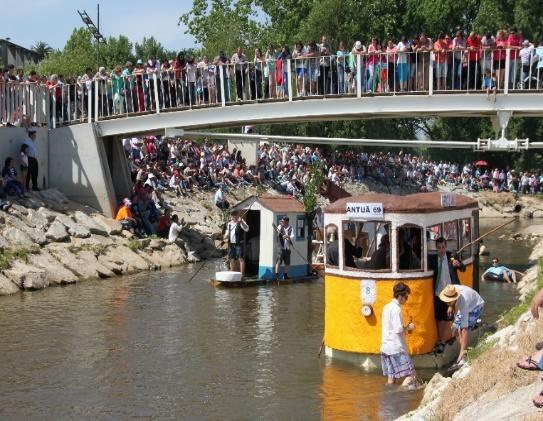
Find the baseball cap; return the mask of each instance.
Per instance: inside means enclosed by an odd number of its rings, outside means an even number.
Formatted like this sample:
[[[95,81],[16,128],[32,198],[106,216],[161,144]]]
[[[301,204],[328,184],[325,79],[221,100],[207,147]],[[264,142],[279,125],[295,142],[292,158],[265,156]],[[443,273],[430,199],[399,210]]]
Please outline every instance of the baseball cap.
[[[360,49],[362,48],[362,43],[360,41],[356,41],[355,44],[355,49],[359,50]]]

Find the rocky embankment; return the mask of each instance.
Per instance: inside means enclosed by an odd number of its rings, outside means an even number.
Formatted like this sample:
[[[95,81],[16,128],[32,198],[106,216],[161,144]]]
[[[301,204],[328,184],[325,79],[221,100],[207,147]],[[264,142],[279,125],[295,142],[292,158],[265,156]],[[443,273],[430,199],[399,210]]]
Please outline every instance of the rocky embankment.
[[[90,279],[107,278],[144,271],[166,268],[222,255],[219,249],[222,215],[213,204],[212,195],[203,193],[191,198],[176,198],[170,195],[165,199],[172,211],[193,224],[183,230],[181,236],[183,245],[179,246],[160,238],[136,239],[131,233],[121,230],[120,223],[105,217],[93,209],[71,201],[56,189],[32,193],[29,198],[16,200],[9,212],[0,212],[0,295],[12,294],[22,290],[34,290],[56,285],[68,284]],[[252,192],[239,190],[235,193],[240,200]]]
[[[521,304],[507,313],[497,324],[499,329],[494,334],[484,337],[472,352],[472,357],[469,363],[451,377],[445,377],[436,373],[426,387],[424,396],[418,409],[401,417],[400,420],[453,420],[457,421],[472,420],[484,421],[513,420],[543,420],[543,410],[536,408],[532,402],[532,397],[543,390],[541,372],[520,370],[515,364],[520,358],[535,353],[535,343],[543,340],[543,319],[534,320],[530,314],[527,304],[530,300],[534,290],[542,286],[543,274],[541,270],[543,251],[543,241],[539,241],[528,258],[534,263],[518,285]],[[543,229],[541,225],[534,227],[538,229]]]

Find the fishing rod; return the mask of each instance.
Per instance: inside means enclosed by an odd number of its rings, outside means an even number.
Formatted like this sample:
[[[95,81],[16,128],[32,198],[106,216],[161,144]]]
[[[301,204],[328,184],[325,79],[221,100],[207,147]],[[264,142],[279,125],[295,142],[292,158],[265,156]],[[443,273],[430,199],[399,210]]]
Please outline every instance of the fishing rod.
[[[202,263],[202,264],[198,270],[194,273],[188,281],[190,283],[198,274],[205,265],[206,265],[207,261],[208,260],[204,260]]]
[[[460,248],[456,253],[458,255],[465,249],[470,246],[476,243],[485,237],[494,232],[515,221],[518,220],[518,215],[510,220],[503,224],[495,228],[480,236],[474,240]]]

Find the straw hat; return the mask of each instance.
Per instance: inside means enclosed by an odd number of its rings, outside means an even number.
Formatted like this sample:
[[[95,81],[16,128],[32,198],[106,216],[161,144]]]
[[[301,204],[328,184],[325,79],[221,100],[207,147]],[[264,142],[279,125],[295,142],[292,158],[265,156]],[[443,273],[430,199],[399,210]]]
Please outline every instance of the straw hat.
[[[456,289],[454,285],[448,285],[440,294],[439,296],[440,300],[446,303],[452,302],[457,300],[460,296],[460,292]]]

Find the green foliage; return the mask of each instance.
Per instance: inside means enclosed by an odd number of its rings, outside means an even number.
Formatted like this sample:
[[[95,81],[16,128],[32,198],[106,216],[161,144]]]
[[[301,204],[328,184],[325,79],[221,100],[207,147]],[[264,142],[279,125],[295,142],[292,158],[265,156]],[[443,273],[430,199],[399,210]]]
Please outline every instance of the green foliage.
[[[135,62],[135,57],[133,54],[133,43],[125,36],[122,35],[117,38],[113,37],[109,37],[106,45],[100,45],[100,54],[103,64],[106,69],[112,69],[118,65],[123,66],[128,61]]]
[[[143,243],[137,240],[131,240],[127,243],[127,247],[131,250],[135,252],[144,248],[144,247]]]
[[[309,216],[309,218],[312,222],[318,203],[318,198],[325,179],[325,167],[323,161],[316,161],[310,168],[310,175],[309,180],[306,184],[304,194],[302,200],[305,210]]]
[[[32,254],[40,254],[40,247],[37,245],[33,245],[27,248],[23,247],[19,248],[6,248],[0,250],[0,271],[5,270],[10,268],[15,260],[19,260],[25,262],[23,263],[28,263],[29,256]]]
[[[38,55],[40,60],[42,60],[48,56],[52,51],[53,53],[53,48],[43,41],[37,41],[31,48],[31,50],[35,51]]]
[[[135,52],[136,58],[145,61],[152,58],[162,60],[167,59],[171,59],[175,57],[176,53],[167,51],[160,42],[159,42],[152,36],[148,38],[144,37],[141,43],[135,43]]]

